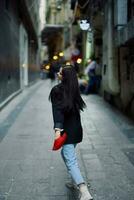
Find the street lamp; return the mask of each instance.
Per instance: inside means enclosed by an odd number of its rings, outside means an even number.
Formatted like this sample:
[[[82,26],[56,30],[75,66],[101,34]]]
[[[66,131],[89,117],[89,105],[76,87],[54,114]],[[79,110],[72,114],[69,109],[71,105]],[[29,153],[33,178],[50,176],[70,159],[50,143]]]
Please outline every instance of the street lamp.
[[[83,61],[82,60],[81,58],[78,58],[76,62],[79,64]]]
[[[79,23],[81,30],[86,30],[91,29],[90,26],[90,24],[87,19],[82,19],[82,21],[81,19]]]
[[[64,53],[63,52],[59,52],[59,56],[62,57],[64,56]]]
[[[57,54],[56,56],[55,54],[53,57],[53,60],[57,60],[58,58]]]
[[[56,4],[57,10],[61,11],[59,10],[61,10],[61,6],[62,2],[61,0],[56,0]]]
[[[86,62],[85,58],[86,52],[86,44],[87,32],[90,31],[91,31],[91,27],[89,21],[86,19],[81,19],[79,22],[80,27],[83,32],[82,34],[83,36],[82,35],[83,39],[83,43],[82,48],[83,46],[82,53],[83,56],[82,57],[83,67],[85,64],[85,60]]]

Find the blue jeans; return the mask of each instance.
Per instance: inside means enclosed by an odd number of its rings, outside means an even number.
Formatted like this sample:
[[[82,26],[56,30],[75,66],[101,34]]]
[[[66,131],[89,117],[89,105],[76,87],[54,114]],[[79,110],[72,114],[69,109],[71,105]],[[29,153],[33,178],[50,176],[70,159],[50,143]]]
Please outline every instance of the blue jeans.
[[[78,185],[82,183],[84,183],[84,181],[79,168],[78,166],[75,150],[76,144],[66,144],[64,145],[63,146],[61,152],[62,157],[65,164],[67,168],[67,169],[71,176],[74,182]]]

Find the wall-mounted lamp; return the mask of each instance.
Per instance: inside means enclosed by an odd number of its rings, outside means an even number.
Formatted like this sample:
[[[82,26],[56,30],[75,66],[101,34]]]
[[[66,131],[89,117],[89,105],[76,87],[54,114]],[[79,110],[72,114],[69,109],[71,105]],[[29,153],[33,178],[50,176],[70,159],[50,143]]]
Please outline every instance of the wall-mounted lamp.
[[[81,29],[84,30],[86,30],[91,29],[90,24],[88,21],[89,20],[83,19],[85,20],[80,20],[79,24]]]
[[[62,2],[61,0],[56,0],[56,6],[57,10],[61,11],[59,10],[61,10],[61,6]]]

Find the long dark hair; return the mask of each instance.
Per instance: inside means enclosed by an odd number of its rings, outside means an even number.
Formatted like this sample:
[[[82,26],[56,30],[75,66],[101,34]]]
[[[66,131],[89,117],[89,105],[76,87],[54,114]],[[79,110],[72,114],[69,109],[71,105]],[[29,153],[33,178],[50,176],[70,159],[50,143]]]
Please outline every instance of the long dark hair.
[[[66,111],[70,111],[74,109],[75,108],[77,108],[77,110],[82,110],[83,112],[83,108],[87,106],[86,105],[81,96],[80,93],[78,82],[78,80],[75,68],[71,65],[66,65],[66,66],[62,68],[62,80],[64,101],[64,107]]]

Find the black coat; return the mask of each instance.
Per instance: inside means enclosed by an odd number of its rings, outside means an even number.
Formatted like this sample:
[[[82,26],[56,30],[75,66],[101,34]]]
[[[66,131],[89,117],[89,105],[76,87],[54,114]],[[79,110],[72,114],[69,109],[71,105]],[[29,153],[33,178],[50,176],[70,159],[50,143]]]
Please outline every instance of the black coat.
[[[78,143],[82,141],[83,133],[81,123],[80,114],[79,110],[75,109],[72,111],[68,112],[64,111],[63,104],[63,91],[64,89],[62,84],[57,84],[59,85],[54,86],[51,91],[50,94],[52,105],[53,116],[54,124],[54,128],[57,128],[64,129],[64,130],[67,134],[67,139],[65,144],[71,144]]]

